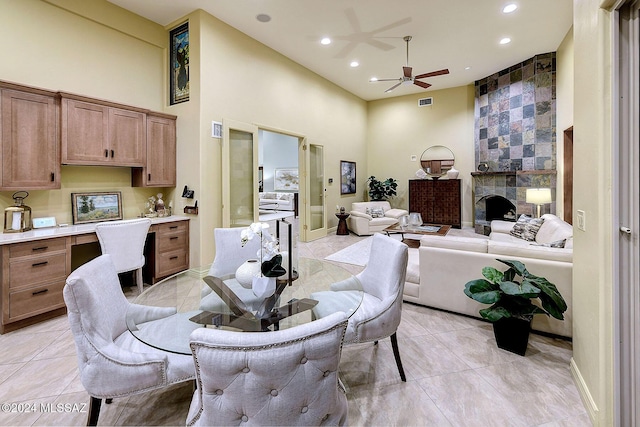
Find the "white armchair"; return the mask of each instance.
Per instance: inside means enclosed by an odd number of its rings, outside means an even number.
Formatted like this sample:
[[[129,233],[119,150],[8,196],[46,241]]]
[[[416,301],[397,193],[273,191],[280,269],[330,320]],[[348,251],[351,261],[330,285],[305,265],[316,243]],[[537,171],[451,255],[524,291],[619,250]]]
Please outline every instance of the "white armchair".
[[[408,249],[407,245],[382,234],[375,234],[373,239],[369,261],[363,271],[356,276],[364,292],[362,303],[350,318],[345,336],[345,344],[368,342],[390,337],[397,366],[402,381],[406,381],[399,352],[396,334],[401,319],[402,299],[408,259]],[[346,280],[332,285],[330,290],[311,294],[311,298],[320,301],[313,309],[314,316],[320,318],[333,311],[340,308],[341,300],[346,306],[355,297],[353,280]]]
[[[352,203],[352,208],[349,218],[347,218],[347,223],[349,230],[360,236],[365,235],[371,235],[399,222],[399,218],[404,215],[408,215],[407,211],[403,209],[392,209],[388,201],[372,201],[370,202],[356,202]]]
[[[347,398],[338,378],[338,370],[344,333],[347,322],[345,313],[339,312],[323,319],[280,331],[247,333],[201,328],[191,334],[191,347],[196,367],[197,389],[194,394],[186,421],[187,426],[269,425],[274,426],[313,425],[347,425]]]
[[[68,317],[76,346],[81,383],[91,397],[88,419],[88,425],[97,425],[102,400],[128,396],[145,392],[172,384],[193,379],[195,374],[192,358],[155,349],[136,339],[127,329],[126,316],[130,309],[139,320],[151,321],[175,314],[175,308],[146,307],[129,303],[122,292],[116,271],[110,255],[102,255],[76,269],[67,279],[63,294],[68,311]]]

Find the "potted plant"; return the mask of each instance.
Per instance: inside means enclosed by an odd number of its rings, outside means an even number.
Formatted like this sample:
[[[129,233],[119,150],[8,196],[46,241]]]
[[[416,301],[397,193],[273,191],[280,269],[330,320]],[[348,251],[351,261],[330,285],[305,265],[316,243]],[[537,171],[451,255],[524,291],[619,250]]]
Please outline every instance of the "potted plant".
[[[496,260],[510,267],[504,273],[493,267],[483,267],[482,272],[483,278],[470,281],[466,283],[464,292],[469,297],[483,304],[493,304],[489,307],[479,310],[480,315],[493,323],[494,333],[498,347],[523,356],[526,351],[531,322],[535,314],[544,314],[564,321],[563,313],[567,310],[567,305],[556,286],[543,277],[536,276],[530,273],[522,262],[513,260]],[[532,301],[538,299],[541,305],[535,305]]]
[[[367,179],[368,191],[369,197],[371,201],[382,201],[387,200],[391,197],[396,196],[397,181],[392,178],[389,178],[384,181],[380,181],[375,178],[375,176],[371,176]]]

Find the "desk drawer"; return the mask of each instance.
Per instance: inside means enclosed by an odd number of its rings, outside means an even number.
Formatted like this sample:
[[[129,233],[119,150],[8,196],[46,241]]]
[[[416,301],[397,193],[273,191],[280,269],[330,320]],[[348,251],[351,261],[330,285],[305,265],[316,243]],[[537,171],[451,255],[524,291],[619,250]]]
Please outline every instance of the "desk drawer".
[[[64,303],[62,291],[65,283],[64,279],[49,284],[9,293],[9,320],[12,321],[18,320],[64,307]]]
[[[174,222],[164,223],[155,225],[155,230],[158,234],[173,233],[186,233],[187,231],[188,221],[176,221]]]
[[[158,254],[158,257],[156,267],[156,277],[159,278],[167,276],[188,269],[189,265],[188,260],[188,252],[184,250],[177,250],[179,251],[167,252]]]
[[[161,234],[157,234],[157,241],[156,239],[157,249],[158,253],[180,250],[186,250],[187,244],[187,236],[186,231],[182,233],[169,233],[165,235]]]
[[[40,282],[60,279],[64,280],[66,277],[66,253],[60,253],[55,255],[21,258],[10,261],[10,273],[9,288],[13,289],[28,286]]]
[[[66,238],[62,237],[22,243],[18,243],[10,245],[10,258],[17,258],[27,256],[34,256],[46,254],[53,252],[66,250]]]

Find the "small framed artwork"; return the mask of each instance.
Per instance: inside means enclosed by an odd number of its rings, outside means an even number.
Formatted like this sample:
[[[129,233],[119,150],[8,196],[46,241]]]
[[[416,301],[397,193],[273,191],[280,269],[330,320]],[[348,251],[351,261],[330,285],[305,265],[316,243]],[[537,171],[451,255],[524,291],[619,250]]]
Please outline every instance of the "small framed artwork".
[[[189,28],[187,22],[170,31],[170,68],[169,72],[170,90],[170,105],[188,101],[190,92],[189,87]]]
[[[72,205],[72,214],[73,224],[80,224],[106,221],[119,220],[123,219],[121,199],[121,192],[86,192],[84,193],[71,193]]]
[[[356,194],[356,163],[348,161],[340,161],[340,167],[341,185],[340,187],[341,195],[350,194]]]
[[[299,188],[299,176],[297,168],[285,168],[281,169],[275,169],[274,178],[274,191],[285,190],[292,190],[297,191]]]

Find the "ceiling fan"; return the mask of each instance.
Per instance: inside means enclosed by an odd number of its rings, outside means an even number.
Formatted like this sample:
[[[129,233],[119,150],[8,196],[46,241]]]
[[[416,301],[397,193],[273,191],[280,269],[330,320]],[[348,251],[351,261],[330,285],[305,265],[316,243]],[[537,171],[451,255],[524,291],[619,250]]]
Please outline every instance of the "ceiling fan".
[[[406,36],[402,38],[406,43],[407,59],[406,66],[403,66],[403,76],[399,78],[385,79],[378,79],[374,78],[370,80],[370,82],[389,81],[399,81],[399,82],[386,90],[385,89],[385,94],[392,91],[399,86],[404,83],[408,84],[412,83],[425,89],[429,88],[431,84],[418,80],[420,79],[448,74],[450,70],[445,69],[417,75],[413,78],[412,73],[412,67],[409,66],[409,42],[412,38],[412,36]]]

